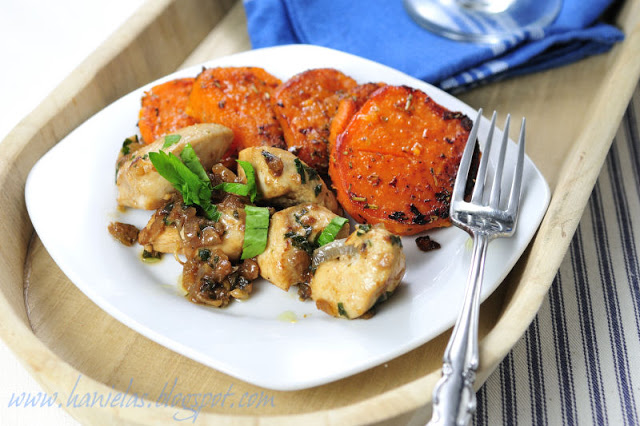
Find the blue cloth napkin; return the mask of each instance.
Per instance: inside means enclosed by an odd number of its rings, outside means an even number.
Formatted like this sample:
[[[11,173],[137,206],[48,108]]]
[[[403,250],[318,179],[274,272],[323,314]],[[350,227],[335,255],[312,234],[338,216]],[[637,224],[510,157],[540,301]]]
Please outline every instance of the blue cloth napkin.
[[[458,92],[484,82],[542,70],[570,63],[585,57],[607,51],[618,41],[623,39],[623,33],[613,26],[598,22],[598,18],[610,4],[612,0],[564,0],[560,14],[550,26],[523,32],[493,45],[453,41],[433,34],[416,24],[405,11],[401,0],[244,0],[250,38],[253,48],[298,43],[319,45],[347,52],[385,64],[451,92]]]

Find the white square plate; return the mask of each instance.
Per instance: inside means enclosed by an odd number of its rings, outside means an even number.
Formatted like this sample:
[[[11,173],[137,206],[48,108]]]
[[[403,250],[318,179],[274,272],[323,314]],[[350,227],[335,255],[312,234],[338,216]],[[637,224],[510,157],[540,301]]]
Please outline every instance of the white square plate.
[[[293,45],[251,51],[215,60],[174,73],[124,96],[82,124],[42,157],[30,172],[26,187],[26,202],[34,227],[51,256],[73,283],[100,307],[129,327],[172,350],[247,382],[276,390],[295,390],[323,384],[363,371],[400,355],[426,342],[453,325],[460,308],[470,257],[469,236],[457,228],[441,229],[428,234],[442,245],[441,249],[425,253],[417,249],[414,236],[402,238],[407,260],[407,273],[396,293],[371,320],[349,320],[332,318],[317,310],[312,302],[299,302],[295,290],[286,293],[264,281],[254,282],[254,294],[245,302],[234,301],[224,310],[195,305],[182,296],[178,283],[182,267],[168,255],[158,264],[144,264],[140,259],[141,247],[126,247],[115,241],[107,231],[108,222],[116,220],[144,227],[152,212],[130,210],[124,213],[117,211],[114,178],[115,158],[124,138],[137,133],[136,122],[143,92],[161,82],[180,77],[196,76],[203,66],[259,66],[283,80],[309,68],[333,67],[363,83],[371,81],[410,86],[423,90],[441,105],[475,119],[476,111],[450,95],[391,68],[348,54],[315,46]],[[546,210],[550,196],[548,185],[528,157],[525,161],[523,199],[517,233],[512,238],[496,240],[489,246],[482,300],[496,288],[518,259],[534,234]],[[490,123],[483,118],[479,139],[483,142]],[[511,141],[507,154],[507,162],[515,157],[515,145]]]

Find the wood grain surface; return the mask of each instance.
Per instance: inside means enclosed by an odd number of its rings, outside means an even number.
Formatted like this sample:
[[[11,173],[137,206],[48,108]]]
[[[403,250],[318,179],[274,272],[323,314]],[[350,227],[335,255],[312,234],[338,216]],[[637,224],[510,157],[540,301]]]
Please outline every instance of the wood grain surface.
[[[116,392],[147,394],[144,407],[117,407],[103,408],[67,407],[71,414],[84,423],[148,424],[165,423],[175,415],[177,409],[156,404],[174,383],[173,394],[228,392],[271,396],[274,404],[243,410],[228,406],[205,407],[198,415],[198,424],[326,424],[352,424],[376,422],[392,424],[427,416],[432,387],[439,376],[442,352],[449,332],[391,362],[334,383],[297,392],[276,392],[250,385],[183,357],[143,337],[107,315],[74,286],[57,267],[33,231],[24,206],[24,184],[28,172],[38,158],[84,120],[120,96],[175,69],[250,48],[242,4],[229,1],[151,1],[68,78],[6,138],[0,164],[0,214],[5,219],[0,225],[7,241],[0,248],[0,335],[48,392],[58,392],[60,399],[75,395]],[[608,54],[590,58],[569,66],[478,88],[460,97],[472,107],[498,111],[503,120],[506,113],[527,117],[528,152],[555,191],[548,211],[533,243],[508,277],[481,308],[481,363],[477,386],[483,382],[522,335],[534,317],[563,258],[640,72],[640,0],[626,1],[617,18],[627,37]]]

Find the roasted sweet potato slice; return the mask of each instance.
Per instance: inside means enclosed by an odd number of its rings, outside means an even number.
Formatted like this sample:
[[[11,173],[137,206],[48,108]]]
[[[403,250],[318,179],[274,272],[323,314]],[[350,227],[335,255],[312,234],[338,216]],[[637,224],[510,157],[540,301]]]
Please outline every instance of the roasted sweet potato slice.
[[[335,163],[331,170],[331,175],[338,199],[345,210],[358,221],[369,223],[384,223],[389,231],[403,235],[412,235],[428,229],[450,225],[448,216],[451,193],[461,156],[472,125],[471,120],[461,113],[452,112],[436,103],[422,91],[402,86],[385,86],[371,95],[338,137],[334,151]]]
[[[373,92],[386,85],[383,83],[367,83],[359,85],[352,89],[345,95],[341,97],[338,106],[337,111],[332,120],[330,128],[329,145],[330,158],[329,169],[331,175],[331,169],[335,163],[335,158],[330,157],[334,151],[335,144],[338,135],[344,131],[353,117],[370,96]]]
[[[292,77],[276,89],[272,102],[283,131],[285,140],[288,148],[303,161],[323,174],[327,174],[329,153],[328,146],[330,131],[331,120],[336,113],[339,101],[342,96],[357,85],[356,81],[336,69],[323,68],[308,70]]]
[[[359,85],[352,89],[345,95],[340,97],[338,107],[336,113],[331,121],[329,143],[331,152],[332,147],[335,143],[338,134],[345,130],[349,122],[370,96],[373,92],[386,85],[383,83],[368,83]]]
[[[232,129],[234,133],[234,142],[226,157],[236,158],[239,150],[253,146],[274,146],[284,149],[285,145],[280,125],[271,106],[270,99],[275,88],[282,82],[261,68],[255,67],[220,67],[205,69],[197,76],[187,104],[187,113],[203,122],[211,122],[221,124]]]
[[[150,91],[146,92],[142,98],[138,124],[142,139],[145,144],[149,144],[153,142],[158,138],[179,129],[198,123],[198,120],[186,114],[185,109],[195,78],[183,78],[169,81],[153,87]]]

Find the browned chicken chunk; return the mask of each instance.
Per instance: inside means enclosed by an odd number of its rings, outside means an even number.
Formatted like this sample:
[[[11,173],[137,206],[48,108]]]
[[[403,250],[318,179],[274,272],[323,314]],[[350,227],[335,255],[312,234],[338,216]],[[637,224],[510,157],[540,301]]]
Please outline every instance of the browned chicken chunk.
[[[220,160],[231,144],[233,137],[232,130],[217,124],[196,124],[179,130],[172,134],[172,138],[161,138],[122,157],[117,163],[116,183],[118,190],[117,202],[122,206],[150,210],[161,208],[175,191],[171,184],[157,172],[149,158],[148,153],[162,151],[179,156],[186,145],[190,143],[204,168],[209,169]]]

